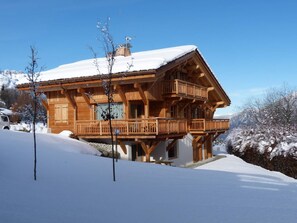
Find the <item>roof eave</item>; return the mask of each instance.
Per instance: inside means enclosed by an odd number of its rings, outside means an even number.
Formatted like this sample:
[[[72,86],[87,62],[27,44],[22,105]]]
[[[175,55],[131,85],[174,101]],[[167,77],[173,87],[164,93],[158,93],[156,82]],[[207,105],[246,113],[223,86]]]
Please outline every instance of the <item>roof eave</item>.
[[[98,83],[105,79],[102,75],[94,75],[92,76],[87,76],[71,78],[58,79],[38,82],[38,86],[42,89],[56,87],[57,85],[61,86],[70,85],[70,84],[74,86],[77,84],[81,84],[80,85],[85,81],[86,85],[91,83],[94,82]],[[127,77],[140,76],[142,77],[137,78],[141,80],[141,78],[146,79],[151,75],[155,76],[156,72],[157,71],[153,69],[151,70],[136,71],[130,72],[126,72],[116,73],[112,74],[113,78],[112,82],[118,81],[126,83],[130,81],[131,83],[131,78],[125,78]],[[30,83],[25,83],[23,84],[16,85],[19,90],[29,90],[30,87]]]

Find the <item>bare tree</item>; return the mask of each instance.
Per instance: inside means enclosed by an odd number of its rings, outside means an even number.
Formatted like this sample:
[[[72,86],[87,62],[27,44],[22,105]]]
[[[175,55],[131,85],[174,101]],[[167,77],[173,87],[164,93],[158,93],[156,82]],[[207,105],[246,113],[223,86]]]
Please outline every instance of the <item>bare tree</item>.
[[[282,88],[278,88],[270,89],[263,98],[250,100],[244,107],[244,111],[242,112],[241,116],[248,117],[249,125],[253,125],[265,127],[275,127],[290,128],[297,124],[297,95],[296,90],[284,84]]]
[[[113,69],[116,59],[116,45],[110,32],[109,28],[109,24],[110,18],[104,23],[97,22],[97,27],[100,33],[100,39],[103,43],[103,47],[107,64],[107,73],[101,73],[101,69],[96,52],[91,48],[94,56],[94,64],[97,70],[101,80],[105,95],[107,96],[107,108],[104,110],[102,110],[101,116],[103,120],[108,121],[109,126],[110,136],[112,151],[112,163],[113,181],[116,181],[115,170],[115,161],[114,138],[114,133],[113,129],[112,120],[118,115],[113,111],[113,107],[114,99],[113,101],[114,90],[112,86]],[[132,60],[131,63],[127,63],[127,70],[128,72],[133,65],[133,61]],[[126,46],[131,47],[131,45],[127,42],[131,40],[130,38],[128,41],[126,37]]]
[[[30,53],[28,66],[26,68],[26,77],[29,83],[30,89],[30,94],[32,98],[32,106],[33,104],[32,113],[32,129],[33,133],[34,153],[34,179],[36,182],[37,178],[37,155],[36,134],[36,123],[37,117],[39,96],[38,89],[38,82],[42,68],[38,69],[38,65],[37,61],[39,60],[38,56],[38,52],[34,46],[30,46]]]
[[[104,92],[107,97],[107,106],[108,104],[106,111],[102,112],[102,115],[101,115],[104,120],[108,121],[109,125],[110,135],[112,150],[112,163],[113,181],[116,181],[115,170],[114,146],[113,138],[112,115],[112,110],[111,106],[113,102],[112,76],[113,68],[115,61],[115,53],[116,47],[111,34],[109,30],[109,18],[106,23],[103,24],[99,22],[97,24],[97,28],[99,29],[101,36],[101,41],[102,41],[106,59],[107,61],[107,73],[105,74],[101,74],[100,69],[99,63],[97,59],[97,55],[93,49],[91,49],[95,58],[94,63],[99,74],[100,74],[100,78],[102,82],[102,86],[104,90]]]

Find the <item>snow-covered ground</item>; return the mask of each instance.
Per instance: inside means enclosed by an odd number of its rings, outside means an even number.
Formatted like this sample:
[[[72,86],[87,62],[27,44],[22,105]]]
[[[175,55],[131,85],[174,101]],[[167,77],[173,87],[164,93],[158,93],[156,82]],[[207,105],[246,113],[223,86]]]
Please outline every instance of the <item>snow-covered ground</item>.
[[[120,222],[158,222],[184,222],[188,223],[197,222],[226,222],[230,223],[247,222],[296,222],[297,216],[297,181],[277,172],[271,172],[244,162],[240,159],[231,155],[195,169],[186,169],[150,164],[125,161],[120,161],[116,164],[117,182],[112,181],[112,164],[110,159],[92,155],[97,152],[86,144],[59,135],[43,134],[37,134],[38,150],[38,170],[37,181],[33,182],[33,161],[32,134],[28,133],[8,131],[0,131],[0,222],[7,223],[46,223],[61,222],[65,223]]]
[[[21,131],[32,132],[33,126],[33,125],[28,123],[22,122],[20,123],[12,124],[10,125],[10,129],[14,131]],[[48,133],[48,129],[47,126],[42,123],[37,123],[35,126],[37,134],[38,133]]]

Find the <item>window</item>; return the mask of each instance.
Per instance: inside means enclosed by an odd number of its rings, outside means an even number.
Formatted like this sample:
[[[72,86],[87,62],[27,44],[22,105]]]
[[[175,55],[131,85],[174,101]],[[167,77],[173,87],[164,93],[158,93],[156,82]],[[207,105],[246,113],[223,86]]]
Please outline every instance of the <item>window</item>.
[[[122,119],[123,117],[123,103],[112,103],[111,106],[111,118],[114,119]],[[96,108],[96,119],[98,120],[102,120],[107,119],[108,109],[108,104],[106,103],[102,104],[98,104]]]
[[[169,149],[168,153],[168,157],[169,159],[173,159],[178,157],[177,150],[177,144],[179,143],[175,143],[175,145],[171,146],[173,147]]]
[[[189,117],[188,113],[189,115],[189,111],[188,107],[184,109],[184,118],[188,118]]]
[[[171,115],[172,118],[176,118],[177,116],[177,107],[178,106],[174,105],[170,107],[170,111]]]
[[[134,102],[130,104],[130,117],[133,118],[141,118],[142,115],[144,115],[144,108],[142,103],[136,103]]]
[[[68,104],[56,104],[55,107],[55,122],[58,123],[67,123],[68,121]]]
[[[201,118],[205,118],[204,111],[203,109],[199,107],[194,107],[196,108],[192,108],[192,119]]]

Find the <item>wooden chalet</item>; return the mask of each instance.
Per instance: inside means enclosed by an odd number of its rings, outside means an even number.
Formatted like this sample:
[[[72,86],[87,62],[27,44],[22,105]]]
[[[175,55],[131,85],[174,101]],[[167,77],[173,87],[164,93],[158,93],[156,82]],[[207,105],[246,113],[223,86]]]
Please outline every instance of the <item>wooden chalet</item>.
[[[230,100],[207,64],[195,46],[190,45],[135,53],[130,54],[124,49],[124,54],[116,56],[112,81],[114,92],[113,112],[117,114],[112,122],[113,129],[118,131],[117,142],[121,151],[122,157],[131,160],[140,160],[149,162],[153,160],[178,160],[184,153],[188,153],[187,158],[175,165],[181,165],[191,162],[195,162],[212,157],[212,143],[218,136],[229,128],[229,120],[221,119],[213,119],[216,109],[225,107],[230,105]],[[108,142],[110,138],[108,122],[101,119],[101,113],[107,105],[107,98],[104,93],[100,77],[92,59],[61,66],[42,73],[38,89],[47,96],[42,102],[47,110],[48,120],[48,126],[52,133],[59,133],[64,130],[70,130],[80,138]],[[98,58],[100,73],[106,72],[106,58]],[[18,85],[20,90],[28,90],[29,86],[26,82]],[[127,72],[126,64],[130,62],[130,68]],[[181,142],[187,137],[187,143]]]

